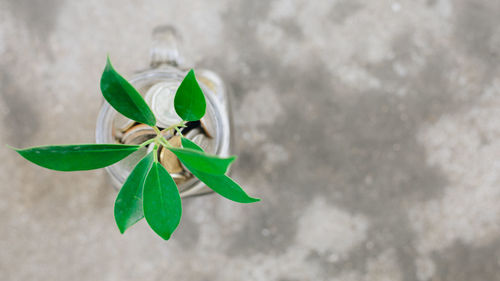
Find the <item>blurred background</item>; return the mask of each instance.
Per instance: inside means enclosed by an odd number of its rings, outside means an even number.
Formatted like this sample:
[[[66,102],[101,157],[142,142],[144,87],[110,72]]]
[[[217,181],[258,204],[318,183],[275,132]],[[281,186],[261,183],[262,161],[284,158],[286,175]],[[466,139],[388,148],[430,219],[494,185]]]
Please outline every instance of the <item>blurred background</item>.
[[[70,173],[55,172],[34,166],[3,146],[0,150],[0,280],[260,280],[283,281],[312,280],[349,281],[500,280],[500,2],[496,0],[319,1],[297,0],[249,1],[130,1],[0,0],[0,143],[21,147],[33,145],[94,142],[95,121],[102,101],[98,83],[108,51],[117,69],[127,77],[148,67],[152,28],[164,24],[175,25],[183,38],[182,53],[196,66],[217,71],[234,90],[233,103],[237,161],[233,175],[250,194],[263,199],[259,204],[241,205],[215,195],[186,199],[180,227],[168,243],[158,238],[143,221],[121,236],[113,220],[113,205],[116,194],[104,170]]]

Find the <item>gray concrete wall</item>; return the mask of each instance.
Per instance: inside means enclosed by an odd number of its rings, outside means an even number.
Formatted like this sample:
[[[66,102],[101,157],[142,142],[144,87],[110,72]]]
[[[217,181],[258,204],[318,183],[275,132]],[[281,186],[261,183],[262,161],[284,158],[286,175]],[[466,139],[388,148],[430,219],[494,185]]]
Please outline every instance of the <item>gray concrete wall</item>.
[[[58,173],[34,166],[6,148],[0,148],[0,280],[261,280],[280,281],[311,280],[347,281],[416,280],[500,280],[500,4],[499,0],[339,1],[281,0],[267,1],[125,1],[1,0],[0,11],[0,142],[18,146],[58,143],[93,142],[96,116],[102,101],[98,84],[107,51],[112,55],[116,67],[127,76],[148,66],[151,29],[158,24],[174,23],[184,36],[184,53],[194,64],[218,71],[235,90],[234,105],[237,151],[240,156],[233,174],[251,194],[264,198],[260,204],[238,205],[215,195],[185,200],[181,226],[168,243],[155,236],[143,221],[122,236],[114,224],[112,209],[115,195],[103,170],[73,173]]]

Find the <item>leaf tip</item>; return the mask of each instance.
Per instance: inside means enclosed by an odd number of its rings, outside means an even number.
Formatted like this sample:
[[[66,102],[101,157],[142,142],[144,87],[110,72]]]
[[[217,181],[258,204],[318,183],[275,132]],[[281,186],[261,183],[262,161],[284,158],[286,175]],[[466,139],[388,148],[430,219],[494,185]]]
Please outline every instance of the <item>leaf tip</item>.
[[[6,147],[13,150],[17,152],[18,152],[22,149],[16,148],[15,147],[8,145],[10,144],[5,144]]]
[[[243,200],[239,201],[235,201],[241,203],[248,203],[246,204],[260,202],[261,200],[262,199],[258,198],[251,197],[247,195],[247,198]]]
[[[121,227],[119,226],[121,225],[117,225],[120,233],[121,234],[123,235],[125,233],[125,229]]]
[[[185,76],[192,76],[194,79],[195,77],[194,69],[191,68],[188,72],[189,73]]]
[[[116,203],[115,201],[115,205],[114,216],[117,227],[120,233],[120,234],[124,234],[124,233],[126,229],[123,224],[121,224],[118,218],[118,210],[115,208],[117,208]]]
[[[228,166],[226,170],[226,173],[228,169],[229,171],[229,166],[233,164],[232,163],[237,159],[237,156],[236,155],[232,155],[226,158],[226,159],[228,162]]]
[[[160,235],[160,237],[166,241],[168,241],[170,239],[171,235],[172,234],[167,233],[165,234]]]
[[[113,69],[113,67],[110,59],[109,52],[106,56],[106,63],[105,68],[106,70],[110,69]]]

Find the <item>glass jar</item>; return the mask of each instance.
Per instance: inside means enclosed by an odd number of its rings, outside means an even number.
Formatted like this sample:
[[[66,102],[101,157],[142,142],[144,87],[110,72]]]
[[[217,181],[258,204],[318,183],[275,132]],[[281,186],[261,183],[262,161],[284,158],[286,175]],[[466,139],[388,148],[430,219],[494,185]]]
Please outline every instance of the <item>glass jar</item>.
[[[179,40],[175,29],[170,26],[159,26],[153,30],[153,47],[151,51],[151,68],[134,75],[129,81],[144,98],[157,118],[157,126],[161,129],[175,124],[181,121],[174,111],[173,100],[177,88],[189,69],[183,66],[183,62],[177,47]],[[206,152],[223,157],[230,156],[232,137],[232,131],[230,103],[229,94],[221,78],[215,73],[209,70],[201,69],[195,69],[196,77],[205,96],[207,104],[206,115],[198,122],[193,122],[186,128],[187,132],[183,134],[188,138],[199,144]],[[140,124],[121,115],[105,101],[104,102],[98,116],[96,131],[96,143],[116,143],[139,144],[155,136],[154,131],[148,125]],[[181,197],[206,194],[212,191],[187,171],[167,149],[159,151],[159,160],[167,169],[177,183]],[[113,185],[117,190],[121,187],[137,162],[152,149],[151,145],[142,148],[123,160],[106,168]],[[175,139],[175,132],[168,132],[164,137]]]

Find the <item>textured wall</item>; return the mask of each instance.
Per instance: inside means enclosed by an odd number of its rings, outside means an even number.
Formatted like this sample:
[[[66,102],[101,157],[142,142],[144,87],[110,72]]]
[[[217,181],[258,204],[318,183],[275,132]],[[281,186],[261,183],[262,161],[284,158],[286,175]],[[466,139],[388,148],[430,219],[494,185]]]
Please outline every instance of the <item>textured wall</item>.
[[[220,72],[235,91],[234,106],[238,161],[234,175],[250,193],[264,199],[260,204],[238,205],[215,195],[185,200],[182,224],[169,243],[161,240],[142,222],[122,236],[114,224],[112,210],[115,194],[103,170],[63,174],[36,167],[5,148],[0,148],[0,275],[2,280],[268,280],[273,281],[318,280],[360,281],[403,280],[500,280],[500,2],[496,0],[319,1],[301,0],[247,1],[126,1],[0,0],[0,142],[20,146],[93,141],[96,116],[101,102],[98,83],[107,51],[112,55],[116,67],[127,76],[148,66],[151,29],[160,24],[174,23],[184,36],[184,54],[196,64]]]

